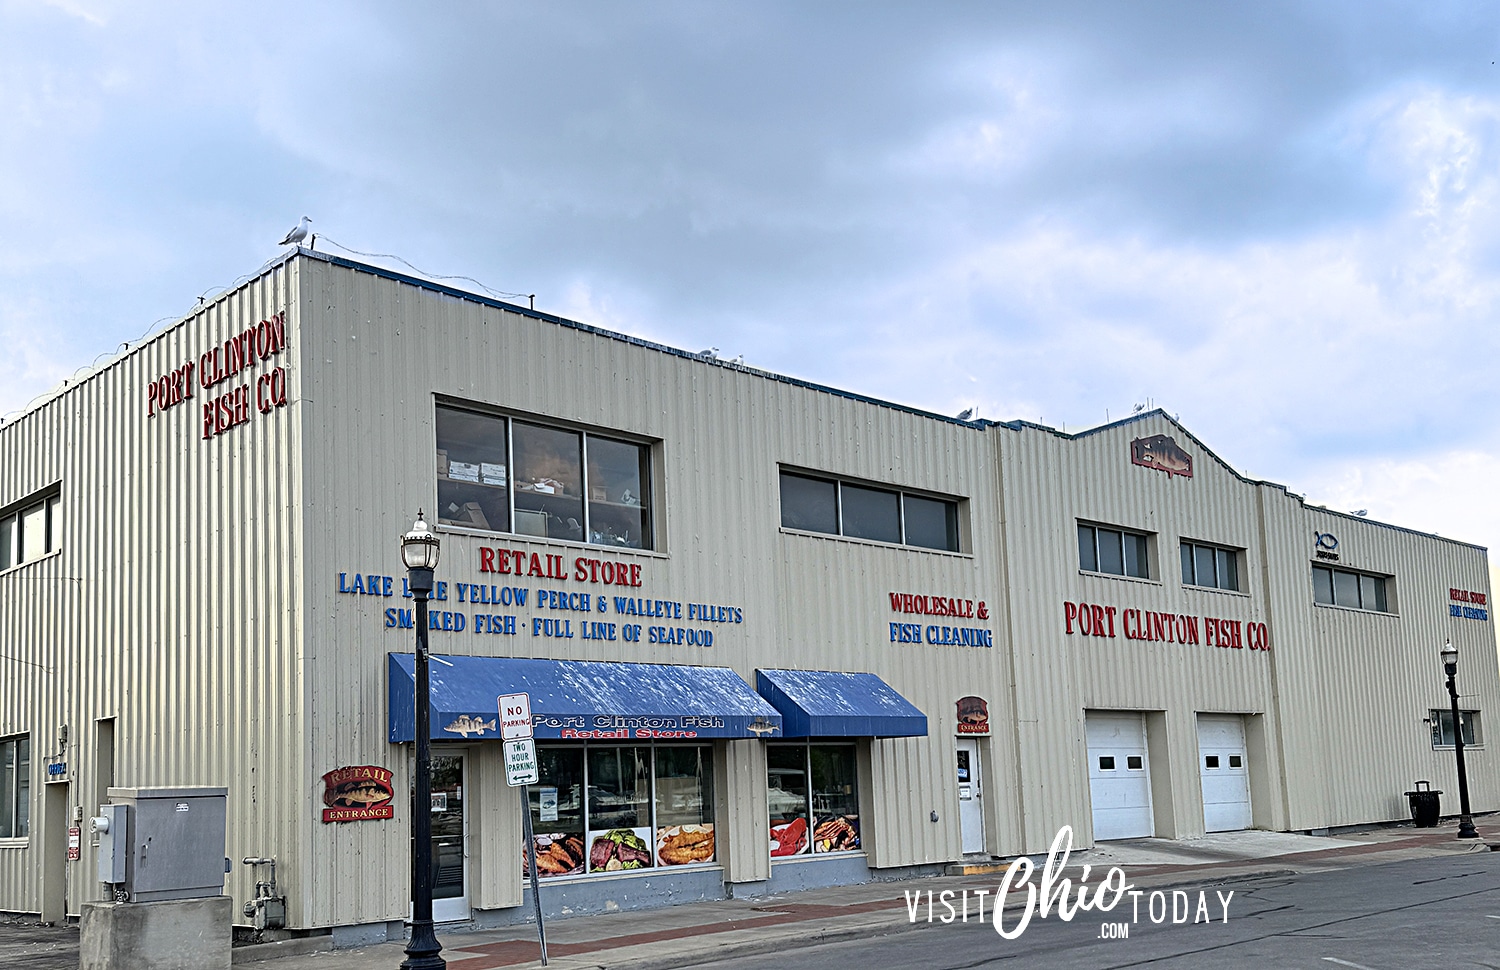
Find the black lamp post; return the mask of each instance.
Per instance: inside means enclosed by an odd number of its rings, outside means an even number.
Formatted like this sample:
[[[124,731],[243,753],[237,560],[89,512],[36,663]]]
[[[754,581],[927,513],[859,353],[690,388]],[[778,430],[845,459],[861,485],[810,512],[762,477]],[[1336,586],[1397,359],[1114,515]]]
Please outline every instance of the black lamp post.
[[[447,963],[439,954],[442,948],[434,933],[432,913],[431,766],[430,743],[430,697],[428,659],[427,601],[434,585],[434,570],[439,558],[440,543],[420,514],[412,529],[401,540],[402,559],[409,571],[408,587],[416,601],[415,703],[415,778],[412,810],[414,847],[412,862],[413,914],[411,939],[405,949],[408,958],[400,965],[403,970],[446,970]]]
[[[1451,702],[1451,711],[1460,795],[1461,814],[1457,838],[1470,839],[1479,837],[1472,820],[1464,756],[1464,744],[1460,720],[1459,697],[1455,682],[1458,654],[1458,650],[1450,641],[1446,641],[1441,653],[1447,677],[1447,687]]]

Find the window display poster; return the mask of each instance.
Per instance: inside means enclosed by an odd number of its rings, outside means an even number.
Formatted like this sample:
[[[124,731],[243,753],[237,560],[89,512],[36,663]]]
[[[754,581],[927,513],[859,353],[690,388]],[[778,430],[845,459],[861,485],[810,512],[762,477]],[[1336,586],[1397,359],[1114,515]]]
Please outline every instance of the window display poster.
[[[554,833],[534,834],[538,874],[542,878],[553,876],[580,874],[584,872],[586,859],[583,840],[578,833]],[[523,844],[522,855],[523,876],[530,876]]]
[[[539,795],[539,821],[544,822],[554,822],[558,820],[558,789],[554,787],[540,787],[538,791]]]
[[[851,814],[815,817],[813,844],[814,851],[820,853],[859,850],[860,844],[858,816]]]
[[[715,855],[715,837],[713,823],[665,826],[657,830],[657,857],[661,865],[667,866],[695,864],[713,862]]]
[[[590,831],[588,867],[590,872],[631,870],[650,867],[654,864],[651,847],[652,831],[649,827]]]
[[[770,830],[771,839],[770,846],[770,853],[774,858],[801,854],[809,851],[810,846],[807,821],[805,817],[798,817],[782,824],[773,824]]]

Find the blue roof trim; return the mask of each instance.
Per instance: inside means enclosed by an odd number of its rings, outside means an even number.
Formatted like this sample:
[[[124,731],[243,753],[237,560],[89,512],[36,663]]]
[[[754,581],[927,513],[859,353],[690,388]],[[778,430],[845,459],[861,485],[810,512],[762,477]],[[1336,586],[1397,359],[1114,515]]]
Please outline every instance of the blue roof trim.
[[[299,248],[300,255],[344,268],[407,284],[449,296],[626,343],[632,345],[714,366],[740,371],[783,383],[981,431],[991,423],[981,419],[968,421],[873,397],[831,387],[728,361],[703,356],[666,345],[619,333],[454,287],[332,254]]]
[[[829,671],[758,669],[756,673],[757,689],[783,716],[785,737],[919,737],[928,735],[927,718],[917,707],[873,673]]]
[[[498,697],[522,691],[530,694],[534,736],[542,739],[611,740],[775,737],[781,734],[782,717],[733,670],[723,667],[489,657],[432,655],[429,670],[431,705],[431,737],[436,740],[499,739]],[[389,739],[393,744],[413,741],[415,730],[415,655],[388,654],[388,701]]]

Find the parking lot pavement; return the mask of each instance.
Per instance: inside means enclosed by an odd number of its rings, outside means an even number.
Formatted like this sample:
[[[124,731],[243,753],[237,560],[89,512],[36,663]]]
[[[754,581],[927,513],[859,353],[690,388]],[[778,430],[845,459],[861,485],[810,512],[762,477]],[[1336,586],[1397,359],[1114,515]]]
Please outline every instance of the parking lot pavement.
[[[662,970],[756,954],[779,953],[839,940],[869,939],[913,930],[903,893],[984,888],[993,893],[1001,876],[1002,860],[980,872],[895,882],[876,882],[746,899],[725,899],[644,912],[624,912],[548,921],[551,970],[609,967],[613,970]],[[1122,866],[1136,886],[1158,887],[1208,879],[1236,879],[1274,873],[1314,873],[1486,850],[1485,843],[1455,841],[1452,830],[1387,826],[1331,838],[1252,831],[1175,841],[1151,839],[1107,843],[1071,856],[1068,873],[1077,879],[1079,866]],[[394,942],[348,950],[330,950],[327,936],[234,949],[235,965],[266,970],[357,970],[401,964],[403,944]],[[539,966],[535,926],[522,925],[499,930],[476,930],[458,926],[439,926],[438,933],[450,970],[484,970]],[[46,928],[36,921],[0,921],[0,969],[77,970],[78,933],[75,927]]]

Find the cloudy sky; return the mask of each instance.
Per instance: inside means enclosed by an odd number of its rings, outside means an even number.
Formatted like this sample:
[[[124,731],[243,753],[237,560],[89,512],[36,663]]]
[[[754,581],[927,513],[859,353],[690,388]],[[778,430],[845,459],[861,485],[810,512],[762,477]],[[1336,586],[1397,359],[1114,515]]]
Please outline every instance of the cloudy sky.
[[[974,405],[988,419],[1026,418],[1077,431],[1149,401],[1168,409],[1234,466],[1334,507],[1493,546],[1500,543],[1500,389],[1495,385],[1500,252],[1500,5],[1473,3],[771,3],[402,3],[234,4],[0,0],[0,415],[11,415],[79,369],[168,322],[277,254],[276,241],[306,213],[325,248],[398,255],[430,274],[473,277],[495,291],[535,294],[538,308],[692,350],[714,347],[761,367],[949,414]]]

